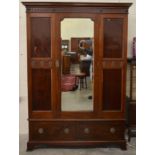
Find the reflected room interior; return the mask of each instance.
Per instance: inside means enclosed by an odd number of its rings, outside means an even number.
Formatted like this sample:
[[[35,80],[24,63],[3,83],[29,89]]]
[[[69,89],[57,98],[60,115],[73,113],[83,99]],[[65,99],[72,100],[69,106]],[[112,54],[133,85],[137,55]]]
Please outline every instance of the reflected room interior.
[[[61,22],[61,111],[93,111],[93,66],[94,38],[93,40],[94,34],[94,23],[91,19],[87,18],[64,18]]]

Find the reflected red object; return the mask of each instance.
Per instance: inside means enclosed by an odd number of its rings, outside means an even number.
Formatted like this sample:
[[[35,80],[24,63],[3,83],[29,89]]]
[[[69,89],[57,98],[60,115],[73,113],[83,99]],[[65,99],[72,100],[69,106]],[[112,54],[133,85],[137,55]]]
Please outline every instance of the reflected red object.
[[[75,90],[76,84],[76,76],[74,75],[63,75],[61,78],[61,91],[66,92],[67,91],[71,91]]]

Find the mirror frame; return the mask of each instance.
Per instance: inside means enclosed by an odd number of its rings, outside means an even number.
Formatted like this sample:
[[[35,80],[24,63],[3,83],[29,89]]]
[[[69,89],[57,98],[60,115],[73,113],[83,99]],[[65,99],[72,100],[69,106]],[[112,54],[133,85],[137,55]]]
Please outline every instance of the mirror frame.
[[[97,81],[97,73],[98,75],[96,68],[97,68],[97,64],[96,55],[100,53],[95,51],[99,50],[99,43],[98,45],[99,39],[99,25],[101,25],[97,23],[99,23],[99,16],[95,14],[81,13],[60,13],[60,14],[56,16],[56,30],[57,28],[56,34],[58,41],[56,47],[57,58],[60,62],[61,60],[61,51],[60,53],[61,47],[61,22],[66,18],[87,18],[91,19],[94,23],[94,59],[94,90],[97,90],[98,88],[97,83],[96,85],[95,81]],[[98,110],[99,104],[97,91],[93,91],[94,100],[93,101],[93,111],[61,111],[61,74],[61,69],[60,67],[58,72],[59,76],[59,83],[59,91],[58,98],[59,96],[57,107],[56,106],[57,115],[61,118],[93,118],[97,116],[96,114]]]

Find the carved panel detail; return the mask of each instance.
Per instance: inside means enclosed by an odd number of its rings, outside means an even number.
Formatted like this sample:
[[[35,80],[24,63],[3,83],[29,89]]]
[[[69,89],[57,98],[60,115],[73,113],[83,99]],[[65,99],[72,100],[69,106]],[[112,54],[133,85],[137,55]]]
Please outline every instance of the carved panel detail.
[[[34,68],[52,68],[52,60],[32,60],[31,63],[31,67]]]
[[[105,68],[122,68],[124,66],[124,62],[120,61],[105,61],[102,63],[104,69]]]

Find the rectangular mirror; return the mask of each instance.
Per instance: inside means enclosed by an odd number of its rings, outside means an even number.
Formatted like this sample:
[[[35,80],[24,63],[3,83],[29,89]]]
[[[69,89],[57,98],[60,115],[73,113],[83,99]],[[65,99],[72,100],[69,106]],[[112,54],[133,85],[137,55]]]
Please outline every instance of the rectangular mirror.
[[[89,18],[64,18],[61,22],[61,111],[93,111],[93,64],[94,40],[94,22]]]

